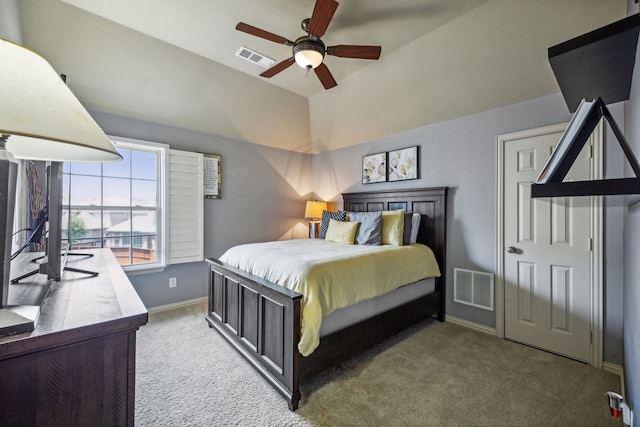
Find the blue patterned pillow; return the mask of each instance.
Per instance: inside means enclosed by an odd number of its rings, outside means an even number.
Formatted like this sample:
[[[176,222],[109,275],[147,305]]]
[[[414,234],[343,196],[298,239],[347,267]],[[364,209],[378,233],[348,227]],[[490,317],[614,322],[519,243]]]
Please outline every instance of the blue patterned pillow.
[[[325,239],[329,224],[330,218],[338,221],[345,221],[346,217],[346,212],[342,211],[332,212],[324,210],[322,214],[322,219],[320,232],[319,239]]]

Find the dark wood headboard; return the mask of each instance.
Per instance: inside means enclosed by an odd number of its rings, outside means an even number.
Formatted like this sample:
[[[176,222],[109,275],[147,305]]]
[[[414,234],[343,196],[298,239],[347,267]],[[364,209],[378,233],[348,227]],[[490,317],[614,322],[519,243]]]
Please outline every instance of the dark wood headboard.
[[[430,247],[433,251],[439,264],[442,275],[439,282],[444,286],[444,281],[446,265],[445,259],[446,255],[446,204],[448,187],[409,189],[367,192],[343,193],[344,210],[354,212],[366,212],[403,209],[407,212],[416,212],[421,214],[421,221],[417,241]]]

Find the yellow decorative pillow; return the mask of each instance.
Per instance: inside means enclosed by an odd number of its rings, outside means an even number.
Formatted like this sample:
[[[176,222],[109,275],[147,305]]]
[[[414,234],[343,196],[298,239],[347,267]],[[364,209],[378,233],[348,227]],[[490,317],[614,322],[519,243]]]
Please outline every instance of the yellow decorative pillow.
[[[359,222],[347,222],[330,219],[328,229],[326,235],[325,240],[330,241],[351,244],[353,244]]]
[[[383,245],[387,244],[390,245],[402,246],[403,242],[404,222],[404,208],[399,210],[391,211],[382,211],[382,233],[381,240]]]

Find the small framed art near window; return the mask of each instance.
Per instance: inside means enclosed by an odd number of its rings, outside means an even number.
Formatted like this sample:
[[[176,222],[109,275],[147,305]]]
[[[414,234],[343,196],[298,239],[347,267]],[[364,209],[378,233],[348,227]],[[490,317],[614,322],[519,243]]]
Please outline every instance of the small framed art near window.
[[[363,156],[362,167],[362,183],[367,184],[379,182],[385,182],[387,179],[387,153],[378,153],[370,155]]]
[[[204,197],[211,199],[221,199],[221,169],[220,165],[221,161],[221,156],[212,154],[204,154]]]
[[[388,152],[388,181],[398,181],[415,179],[419,179],[419,146],[412,147],[406,148]]]

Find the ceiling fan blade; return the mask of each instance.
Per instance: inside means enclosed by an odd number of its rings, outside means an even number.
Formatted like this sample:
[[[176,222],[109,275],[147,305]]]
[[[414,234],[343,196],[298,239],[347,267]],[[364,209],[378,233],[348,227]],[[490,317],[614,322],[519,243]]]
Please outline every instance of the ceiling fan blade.
[[[327,66],[323,63],[314,69],[315,73],[326,90],[337,86],[337,84],[329,70]]]
[[[313,35],[320,39],[325,33],[338,6],[338,3],[334,0],[317,0],[308,26],[308,32],[310,36]]]
[[[260,76],[268,78],[272,77],[277,74],[286,69],[290,66],[295,63],[293,56],[273,66],[262,73],[261,72]]]
[[[339,45],[327,47],[327,54],[340,57],[363,59],[368,59],[375,60],[379,59],[381,52],[381,46],[369,46],[347,45]]]
[[[254,36],[278,43],[283,44],[290,46],[294,46],[293,42],[283,37],[266,31],[242,22],[241,22],[236,25],[236,30],[247,33]]]

